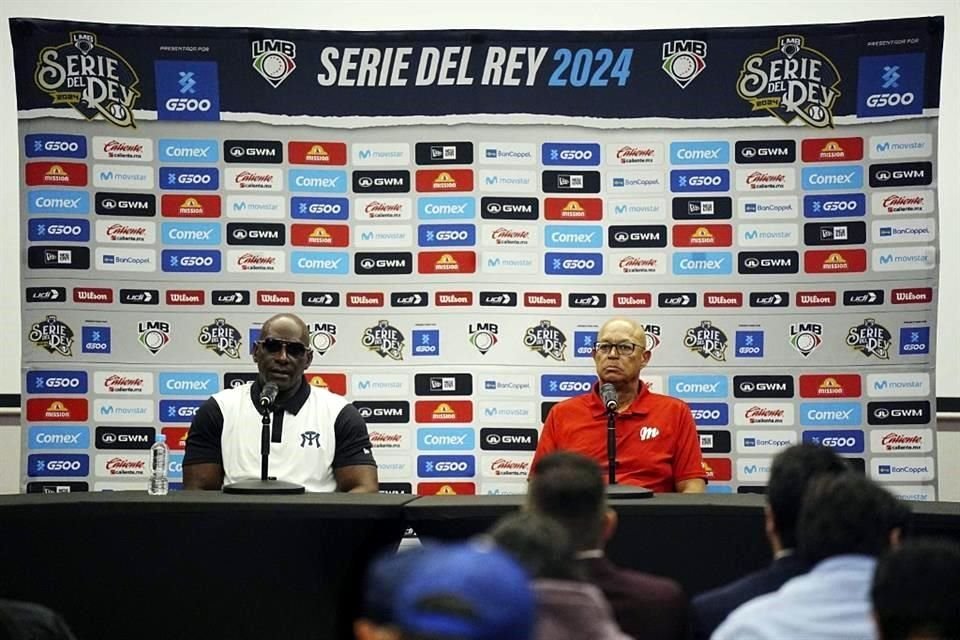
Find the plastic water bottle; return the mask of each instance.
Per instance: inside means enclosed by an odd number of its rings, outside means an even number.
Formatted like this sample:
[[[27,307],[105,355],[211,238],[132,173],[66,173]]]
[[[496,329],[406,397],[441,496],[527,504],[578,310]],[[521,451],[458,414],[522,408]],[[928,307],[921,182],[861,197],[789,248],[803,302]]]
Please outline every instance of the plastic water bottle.
[[[155,441],[150,450],[150,476],[148,488],[149,495],[167,495],[169,489],[168,470],[169,449],[166,443],[166,438],[165,434],[157,434]]]

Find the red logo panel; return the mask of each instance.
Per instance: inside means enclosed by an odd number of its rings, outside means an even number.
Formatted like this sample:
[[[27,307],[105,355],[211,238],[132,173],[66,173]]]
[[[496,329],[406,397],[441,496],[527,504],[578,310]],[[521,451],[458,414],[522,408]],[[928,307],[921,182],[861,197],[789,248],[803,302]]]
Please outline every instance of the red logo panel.
[[[474,273],[476,269],[476,253],[468,251],[427,251],[418,253],[418,273],[425,274],[443,274]]]
[[[857,273],[866,271],[867,257],[866,250],[862,249],[852,250],[824,250],[808,251],[804,253],[804,272],[809,273]]]
[[[802,374],[799,379],[800,397],[805,398],[857,398],[861,396],[861,377],[856,374]]]
[[[257,303],[261,305],[276,306],[294,306],[296,295],[294,291],[283,291],[259,290],[257,293]]]
[[[170,305],[202,305],[205,301],[205,292],[202,290],[168,290],[166,293],[166,303]]]
[[[185,450],[186,441],[189,431],[189,427],[162,427],[160,432],[166,436],[166,442],[171,450]]]
[[[647,308],[652,307],[652,296],[648,293],[613,293],[613,307],[618,308],[640,307]]]
[[[339,395],[345,396],[347,392],[346,375],[341,373],[305,373],[306,381],[313,386],[320,388],[326,388],[332,393]]]
[[[815,292],[797,292],[795,306],[802,307],[835,306],[837,302],[837,296],[836,292],[830,291],[819,291]]]
[[[558,293],[544,292],[526,292],[524,295],[524,306],[531,307],[560,307],[562,304],[562,294]]]
[[[27,400],[27,421],[34,421],[73,422],[86,421],[88,417],[88,400],[80,398],[32,398]]]
[[[88,182],[87,164],[63,162],[32,162],[25,165],[26,182],[27,186],[86,186]]]
[[[891,290],[891,299],[894,304],[908,304],[929,303],[933,301],[932,292],[932,288],[917,288],[895,289]]]
[[[673,245],[677,247],[727,247],[732,246],[733,234],[732,225],[716,224],[706,224],[704,225],[676,225],[672,227],[672,237]]]
[[[593,221],[602,219],[603,204],[600,198],[549,198],[545,198],[545,218],[549,220],[576,220]]]
[[[469,169],[446,169],[442,170],[417,170],[415,179],[417,192],[455,192],[472,191],[474,187],[474,180],[473,171]]]
[[[706,292],[704,295],[704,307],[743,307],[743,294],[740,292],[718,293]]]
[[[346,306],[351,307],[380,307],[384,306],[384,294],[381,292],[351,292],[346,294]]]
[[[332,224],[292,224],[291,229],[291,243],[295,246],[322,247],[349,247],[349,226]]]
[[[78,287],[73,289],[73,301],[79,303],[113,303],[113,290],[109,288],[85,288]]]
[[[415,401],[415,420],[419,423],[470,423],[473,419],[473,406],[470,400],[448,400],[444,401]]]
[[[473,306],[473,291],[439,291],[435,293],[435,306]]]
[[[323,165],[345,165],[347,157],[346,144],[341,142],[324,142],[290,141],[288,145],[288,156],[290,164]]]
[[[161,214],[165,217],[196,218],[216,218],[221,216],[221,197],[217,195],[189,195],[167,194],[161,196]]]
[[[468,482],[424,482],[417,485],[417,495],[475,495],[476,491],[476,487],[474,483]]]
[[[847,137],[845,138],[827,138],[803,140],[801,144],[801,154],[803,162],[844,162],[862,160],[864,148],[863,137]]]
[[[713,458],[703,457],[703,467],[707,474],[707,481],[732,481],[732,461],[728,458]]]

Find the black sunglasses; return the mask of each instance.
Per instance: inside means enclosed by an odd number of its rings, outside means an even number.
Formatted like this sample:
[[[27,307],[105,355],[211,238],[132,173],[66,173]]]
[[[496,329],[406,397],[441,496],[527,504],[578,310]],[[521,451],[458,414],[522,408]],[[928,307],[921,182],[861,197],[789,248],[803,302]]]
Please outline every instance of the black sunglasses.
[[[300,342],[288,341],[272,338],[257,341],[266,351],[273,354],[278,353],[285,348],[287,355],[291,357],[302,357],[308,350],[306,346]]]

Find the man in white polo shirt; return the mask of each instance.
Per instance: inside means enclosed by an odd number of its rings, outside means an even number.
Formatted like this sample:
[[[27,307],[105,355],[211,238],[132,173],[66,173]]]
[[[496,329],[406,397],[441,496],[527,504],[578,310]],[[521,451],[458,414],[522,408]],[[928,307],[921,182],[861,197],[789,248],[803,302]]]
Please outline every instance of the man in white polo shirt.
[[[277,314],[263,324],[259,340],[255,343],[253,358],[260,370],[257,381],[216,393],[199,408],[192,422],[187,440],[183,465],[184,489],[220,490],[224,484],[260,478],[261,416],[257,408],[262,386],[272,381],[279,389],[274,405],[269,462],[269,475],[279,480],[303,485],[308,492],[378,492],[377,470],[365,422],[355,407],[342,397],[307,383],[303,374],[312,362],[313,353],[309,346],[309,331],[302,319],[293,314]]]

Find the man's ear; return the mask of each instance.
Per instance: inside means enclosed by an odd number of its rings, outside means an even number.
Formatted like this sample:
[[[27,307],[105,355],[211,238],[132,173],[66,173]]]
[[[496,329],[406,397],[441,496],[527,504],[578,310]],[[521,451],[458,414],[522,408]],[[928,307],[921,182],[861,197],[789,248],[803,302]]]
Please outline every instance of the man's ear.
[[[602,543],[606,544],[614,535],[616,531],[618,523],[618,515],[616,511],[608,507],[605,511],[603,516],[602,539]]]

